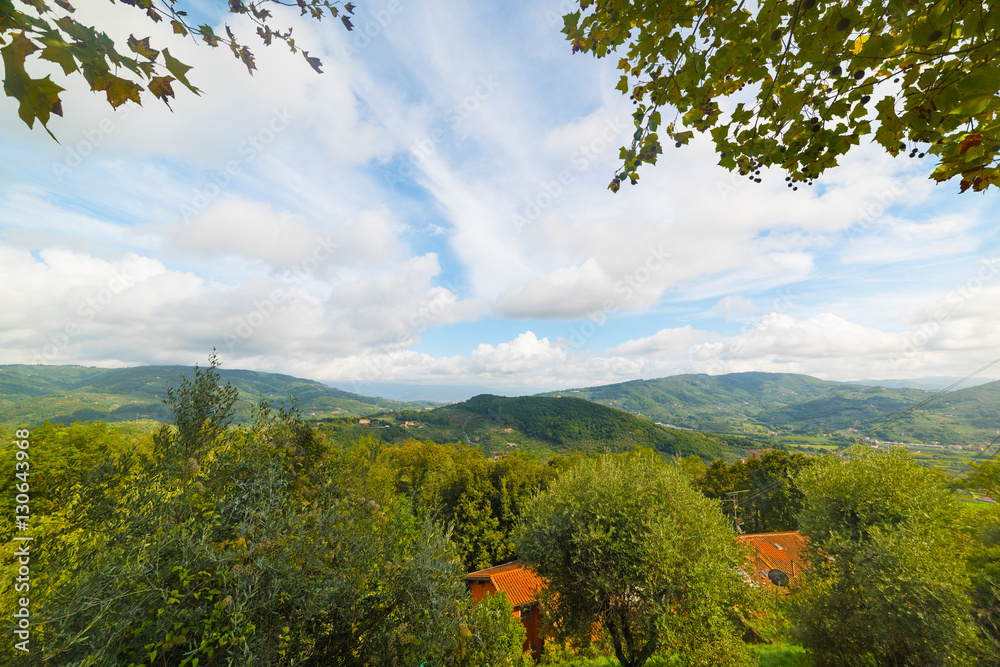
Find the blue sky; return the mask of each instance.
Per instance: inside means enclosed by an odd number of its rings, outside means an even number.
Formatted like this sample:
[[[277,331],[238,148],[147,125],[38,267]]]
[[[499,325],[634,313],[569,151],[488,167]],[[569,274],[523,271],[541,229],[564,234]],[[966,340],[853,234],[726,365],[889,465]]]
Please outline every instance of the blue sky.
[[[14,100],[0,98],[0,285],[0,362],[118,366],[203,363],[214,346],[225,366],[286,373],[357,391],[385,382],[475,385],[510,392],[539,391],[693,372],[713,374],[754,370],[803,373],[838,380],[968,374],[1000,356],[1000,264],[995,195],[957,194],[957,184],[934,185],[928,161],[884,156],[876,146],[862,145],[812,187],[790,191],[777,171],[755,184],[719,168],[709,143],[700,138],[641,171],[641,184],[613,194],[605,188],[617,166],[618,148],[630,134],[631,104],[615,90],[615,60],[574,54],[559,31],[567,2],[359,4],[352,34],[337,22],[309,23],[287,15],[299,44],[324,61],[322,76],[282,46],[256,47],[258,70],[253,77],[226,50],[202,48],[142,19],[129,7],[93,2],[77,11],[123,41],[134,32],[195,66],[188,78],[204,92],[199,98],[178,87],[172,112],[156,100],[116,112],[77,81],[62,79],[66,117],[49,123],[61,144],[19,122]],[[211,14],[212,3],[198,4],[216,25],[231,17]],[[34,62],[35,75],[49,71],[45,62]]]

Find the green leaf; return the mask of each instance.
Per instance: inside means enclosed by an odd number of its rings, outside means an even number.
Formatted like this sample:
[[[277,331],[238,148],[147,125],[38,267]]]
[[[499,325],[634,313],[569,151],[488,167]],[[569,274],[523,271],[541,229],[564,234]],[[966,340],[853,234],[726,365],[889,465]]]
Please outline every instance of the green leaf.
[[[4,90],[7,95],[19,101],[18,115],[31,129],[36,118],[51,136],[55,137],[46,127],[51,114],[62,115],[62,110],[58,92],[65,90],[50,80],[49,75],[42,79],[32,79],[24,67],[26,57],[38,50],[37,46],[22,33],[13,37],[10,43],[0,49],[5,72]]]
[[[210,25],[205,24],[198,27],[199,34],[202,36],[202,40],[210,46],[215,47],[219,46],[219,38],[215,35],[214,31]]]
[[[955,115],[966,116],[973,116],[979,114],[992,104],[996,105],[997,101],[995,97],[991,95],[982,95],[965,100],[953,108],[948,113]]]
[[[175,80],[173,76],[162,76],[160,77],[153,77],[147,87],[154,96],[162,100],[169,107],[169,98],[175,96],[170,83]]]
[[[70,48],[64,44],[57,44],[49,43],[44,47],[39,55],[40,58],[60,65],[64,74],[68,75],[78,70],[79,68]]]
[[[159,51],[151,48],[150,45],[149,36],[140,40],[136,39],[134,35],[130,35],[127,43],[130,49],[135,53],[154,62],[159,54]]]
[[[111,75],[107,86],[105,90],[108,101],[112,107],[116,108],[129,101],[141,104],[140,96],[141,92],[141,87],[137,84],[127,79]]]
[[[200,91],[191,84],[187,79],[186,74],[191,68],[191,67],[174,58],[165,47],[162,52],[166,68],[173,76],[196,95],[200,95]]]

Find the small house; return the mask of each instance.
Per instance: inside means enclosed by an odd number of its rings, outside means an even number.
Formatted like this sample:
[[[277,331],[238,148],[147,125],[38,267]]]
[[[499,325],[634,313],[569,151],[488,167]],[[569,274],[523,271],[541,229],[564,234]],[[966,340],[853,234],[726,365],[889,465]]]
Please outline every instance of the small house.
[[[514,608],[514,614],[519,617],[526,630],[527,635],[524,650],[529,650],[537,661],[541,656],[544,640],[540,634],[541,616],[537,601],[539,592],[544,586],[538,576],[519,561],[511,562],[468,574],[466,578],[467,587],[476,602],[491,594],[502,591]]]
[[[736,535],[738,539],[750,547],[750,576],[752,584],[772,587],[776,585],[775,579],[786,582],[779,585],[784,588],[794,587],[807,566],[806,555],[807,539],[795,530],[786,532],[747,534]],[[773,573],[778,570],[786,576],[787,580],[780,579],[780,575]]]

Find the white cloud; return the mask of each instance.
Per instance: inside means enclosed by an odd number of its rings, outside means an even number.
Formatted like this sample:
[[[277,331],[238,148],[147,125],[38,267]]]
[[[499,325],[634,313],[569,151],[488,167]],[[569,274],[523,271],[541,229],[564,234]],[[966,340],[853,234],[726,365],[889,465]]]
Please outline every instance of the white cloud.
[[[513,341],[495,346],[485,343],[480,344],[470,355],[469,362],[475,372],[496,375],[506,375],[530,373],[565,362],[568,355],[562,348],[552,345],[547,338],[538,339],[533,332],[528,331],[521,334]]]
[[[606,354],[634,356],[654,356],[664,352],[677,353],[694,344],[705,342],[710,336],[709,332],[695,329],[689,325],[682,327],[661,330],[651,336],[625,342],[608,350]]]
[[[292,270],[324,274],[352,269],[379,267],[405,258],[405,249],[399,240],[397,227],[386,209],[361,212],[357,220],[348,224],[327,223],[321,226],[308,224],[301,216],[272,210],[267,204],[236,199],[227,199],[186,220],[180,220],[165,228],[166,237],[179,249],[206,256],[235,256],[252,261],[260,261],[280,272]]]
[[[737,320],[759,314],[761,309],[751,300],[739,295],[730,295],[719,300],[711,309],[713,313],[723,317],[727,320]]]

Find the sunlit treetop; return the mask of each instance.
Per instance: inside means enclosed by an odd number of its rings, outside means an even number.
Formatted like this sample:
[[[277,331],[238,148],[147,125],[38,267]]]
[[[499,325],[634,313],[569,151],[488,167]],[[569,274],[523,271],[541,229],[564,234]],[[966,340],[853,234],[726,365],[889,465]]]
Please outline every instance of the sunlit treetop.
[[[931,178],[939,182],[959,178],[961,192],[998,186],[997,155],[1000,144],[1000,62],[997,58],[1000,6],[990,1],[880,0],[848,3],[819,0],[767,0],[758,3],[729,0],[580,0],[580,11],[566,15],[564,32],[575,50],[603,57],[616,54],[621,75],[617,88],[635,104],[633,142],[621,150],[622,165],[609,186],[615,192],[624,180],[637,183],[639,165],[655,163],[667,138],[678,147],[689,142],[695,130],[712,135],[722,166],[758,181],[761,167],[779,166],[786,171],[789,188],[811,182],[870,134],[889,154],[936,158]]]
[[[50,116],[64,114],[60,94],[64,89],[48,77],[33,78],[29,70],[37,68],[36,58],[58,64],[65,76],[81,75],[93,91],[105,92],[109,105],[116,108],[129,101],[141,104],[142,95],[147,92],[169,105],[169,98],[174,97],[173,83],[178,82],[197,95],[200,91],[188,81],[187,74],[191,67],[172,56],[167,48],[157,48],[148,37],[130,36],[125,45],[117,44],[99,27],[82,24],[74,18],[75,8],[66,0],[0,0],[0,53],[2,57],[4,92],[19,101],[19,117],[31,128],[36,120],[52,135],[47,126]],[[310,66],[321,73],[321,61],[296,45],[291,29],[275,28],[271,8],[286,8],[317,20],[327,16],[340,19],[347,30],[352,30],[353,3],[330,0],[256,0],[227,0],[226,9],[230,13],[247,17],[255,24],[258,38],[268,47],[275,40],[284,41],[293,53],[301,53]],[[226,46],[252,73],[256,66],[254,53],[226,24],[225,35],[217,34],[209,24],[197,25],[189,19],[188,11],[194,3],[190,0],[116,0],[136,10],[135,33],[142,34],[147,21],[155,23],[168,21],[175,33],[215,47]]]

